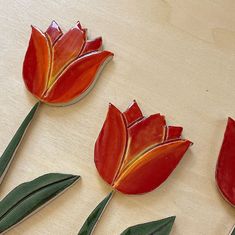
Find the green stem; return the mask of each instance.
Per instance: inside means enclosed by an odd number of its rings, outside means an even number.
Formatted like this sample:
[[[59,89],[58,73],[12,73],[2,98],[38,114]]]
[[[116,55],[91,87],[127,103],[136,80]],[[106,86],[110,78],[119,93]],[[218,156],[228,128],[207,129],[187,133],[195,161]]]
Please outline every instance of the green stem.
[[[1,184],[8,170],[18,148],[23,138],[25,133],[26,133],[27,129],[33,118],[35,113],[37,110],[40,104],[40,101],[36,103],[28,114],[18,129],[8,145],[0,158],[0,184]]]
[[[115,190],[114,190],[110,192],[109,195],[104,198],[91,213],[86,220],[79,232],[78,235],[90,235],[94,231],[95,227],[97,224],[102,215],[108,204],[115,192]]]
[[[235,225],[234,225],[232,230],[229,235],[235,235]]]

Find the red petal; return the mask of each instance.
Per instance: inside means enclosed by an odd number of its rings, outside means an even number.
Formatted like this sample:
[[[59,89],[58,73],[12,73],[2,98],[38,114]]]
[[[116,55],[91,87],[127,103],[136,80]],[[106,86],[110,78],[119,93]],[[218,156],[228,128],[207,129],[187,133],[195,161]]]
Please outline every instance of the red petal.
[[[169,140],[179,139],[181,136],[183,129],[182,127],[174,126],[168,126],[167,128],[166,141]]]
[[[32,26],[32,32],[27,51],[25,57],[23,67],[23,76],[25,84],[29,91],[37,97],[40,98],[46,87],[48,77],[50,62],[50,54],[49,43],[45,35],[39,30]]]
[[[123,113],[128,126],[132,125],[133,123],[142,118],[143,118],[143,115],[137,103],[136,102],[135,100],[130,107]]]
[[[82,30],[77,26],[68,31],[68,32],[59,38],[56,42],[53,47],[53,67],[51,75],[52,78],[49,85],[51,85],[54,81],[59,73],[69,64],[78,57],[83,48],[86,39],[86,35],[84,31]]]
[[[83,56],[72,63],[60,76],[56,81],[52,87],[48,91],[44,98],[45,101],[49,103],[55,103],[64,104],[70,102],[76,102],[89,92],[93,86],[98,77],[99,73],[103,67],[104,64],[111,58],[113,54],[107,51],[103,51],[101,52],[97,52]]]
[[[94,154],[95,158],[95,163],[99,173],[105,181],[111,184],[116,175],[122,161],[125,150],[126,144],[126,128],[124,119],[122,114],[114,105],[110,104],[108,113],[104,124],[95,145],[95,150]]]
[[[190,146],[191,142],[187,140],[180,140],[168,143],[155,148],[146,153],[131,164],[120,176],[113,186],[120,191],[127,194],[136,194],[145,193],[150,191],[156,188],[164,182],[169,176],[176,167],[182,158],[184,154],[188,148]]]
[[[100,37],[97,38],[93,40],[90,40],[86,42],[83,50],[81,54],[83,55],[91,52],[99,50],[102,46],[102,38]]]
[[[152,115],[147,118],[143,119],[135,124],[129,128],[128,129],[128,148],[125,163],[129,162],[130,160],[144,152],[155,145],[160,143],[164,141],[165,129],[166,121],[165,123],[165,118],[159,114],[154,114],[156,115]]]
[[[218,186],[225,199],[233,205],[235,206],[235,121],[231,118],[228,119],[228,120],[226,129],[224,134],[224,138],[221,149],[220,151],[216,169],[216,178]]]
[[[51,44],[54,44],[59,37],[63,34],[58,24],[54,21],[53,20],[51,24],[46,31],[46,33],[50,39],[51,40]]]
[[[78,20],[77,25],[77,27],[82,30],[83,29],[80,22]]]

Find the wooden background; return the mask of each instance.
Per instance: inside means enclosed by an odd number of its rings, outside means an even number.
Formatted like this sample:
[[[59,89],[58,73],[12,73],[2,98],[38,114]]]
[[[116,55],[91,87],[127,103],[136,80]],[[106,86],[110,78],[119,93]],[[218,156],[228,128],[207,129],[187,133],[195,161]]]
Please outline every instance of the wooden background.
[[[126,196],[119,193],[115,195],[97,227],[95,234],[99,235],[119,234],[128,226],[173,215],[178,216],[171,235],[227,235],[235,220],[235,209],[223,200],[217,191],[214,178],[214,170],[228,116],[235,117],[235,0],[229,0],[121,0],[62,0],[58,1],[0,0],[0,89],[0,107],[1,112],[0,125],[0,151],[3,151],[19,125],[30,109],[36,101],[25,89],[22,79],[22,63],[30,35],[30,23],[44,30],[54,18],[65,32],[79,20],[88,28],[90,38],[102,35],[104,40],[104,48],[115,52],[115,57],[106,67],[93,91],[82,101],[69,107],[59,108],[42,105],[25,138],[1,187],[0,196],[4,197],[16,185],[48,172],[60,172],[78,174],[82,176],[82,180],[59,198],[9,232],[10,235],[40,235],[44,234],[75,235],[90,212],[111,190],[99,177],[93,162],[93,150],[94,144],[106,115],[109,101],[124,110],[135,98],[146,115],[158,112],[166,115],[169,124],[184,126],[184,135],[195,143],[166,183],[156,190],[148,194],[136,196]]]

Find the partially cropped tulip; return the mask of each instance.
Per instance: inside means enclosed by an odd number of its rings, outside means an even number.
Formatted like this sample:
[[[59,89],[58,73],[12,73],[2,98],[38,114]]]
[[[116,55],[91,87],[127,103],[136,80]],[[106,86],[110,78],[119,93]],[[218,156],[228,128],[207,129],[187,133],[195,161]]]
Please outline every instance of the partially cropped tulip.
[[[100,71],[105,63],[112,58],[113,53],[101,50],[102,46],[102,38],[100,37],[91,40],[87,40],[87,30],[83,28],[79,22],[64,35],[57,22],[53,21],[47,30],[43,32],[32,26],[32,32],[25,58],[23,68],[23,76],[26,87],[36,98],[43,102],[58,105],[63,105],[73,103],[79,100],[90,91],[97,79]]]
[[[155,114],[145,118],[135,101],[124,113],[120,112],[114,105],[110,104],[108,113],[105,122],[95,145],[95,163],[99,173],[105,181],[117,190],[127,194],[138,194],[148,192],[156,188],[164,182],[176,167],[191,144],[189,140],[182,139],[181,135],[183,128],[174,126],[166,126],[165,117],[159,114]]]
[[[77,102],[87,94],[93,87],[103,67],[112,57],[113,53],[102,50],[102,38],[98,37],[91,40],[87,40],[87,30],[83,28],[79,22],[65,34],[54,20],[44,33],[32,25],[32,31],[31,36],[23,65],[23,76],[24,82],[27,88],[38,100],[25,119],[0,158],[0,184],[3,179],[7,171],[19,145],[33,117],[41,103],[45,103],[58,106],[62,106]]]
[[[136,102],[134,101],[130,107],[123,113],[113,105],[109,104],[109,110],[101,131],[95,144],[94,157],[97,170],[103,179],[112,186],[113,190],[104,200],[102,200],[89,216],[77,235],[91,234],[96,224],[116,190],[126,194],[140,194],[148,192],[158,187],[166,180],[176,167],[189,147],[193,142],[181,138],[182,127],[166,125],[165,117],[158,113],[147,117],[143,116],[142,112]],[[150,234],[156,234],[154,232]]]
[[[226,201],[227,201],[233,206],[235,206],[235,122],[232,118],[228,118],[227,125],[224,135],[223,143],[222,144],[217,163],[216,170],[216,180],[219,190]]]

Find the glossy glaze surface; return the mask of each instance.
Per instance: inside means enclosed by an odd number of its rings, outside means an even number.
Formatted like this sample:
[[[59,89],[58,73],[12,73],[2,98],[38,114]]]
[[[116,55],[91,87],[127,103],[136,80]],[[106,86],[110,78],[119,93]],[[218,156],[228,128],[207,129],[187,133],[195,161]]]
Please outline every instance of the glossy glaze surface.
[[[180,161],[191,144],[190,140],[181,139],[182,127],[166,126],[165,117],[159,114],[155,114],[148,117],[144,117],[135,100],[132,105],[123,113],[118,110],[114,105],[110,104],[108,113],[102,129],[96,142],[94,154],[96,166],[100,174],[105,181],[119,191],[128,194],[138,194],[148,192],[156,188],[165,181]]]
[[[232,118],[228,118],[227,126],[224,135],[223,143],[222,144],[218,159],[216,170],[216,180],[220,191],[225,199],[234,206],[235,206],[235,122]]]
[[[54,20],[44,33],[32,25],[32,32],[27,51],[25,57],[23,67],[23,76],[26,87],[36,98],[46,103],[61,105],[73,103],[77,101],[90,91],[94,84],[100,71],[105,63],[114,55],[110,51],[101,51],[102,43],[102,38],[100,37],[91,40],[87,40],[87,30],[83,28],[79,22],[72,28],[68,32],[64,34],[56,22]]]
[[[54,173],[50,173],[41,176],[31,181],[21,184],[16,187],[5,196],[0,202],[0,234],[5,234],[8,230],[17,225],[36,212],[46,205],[70,187],[80,179],[80,176],[68,174]]]

